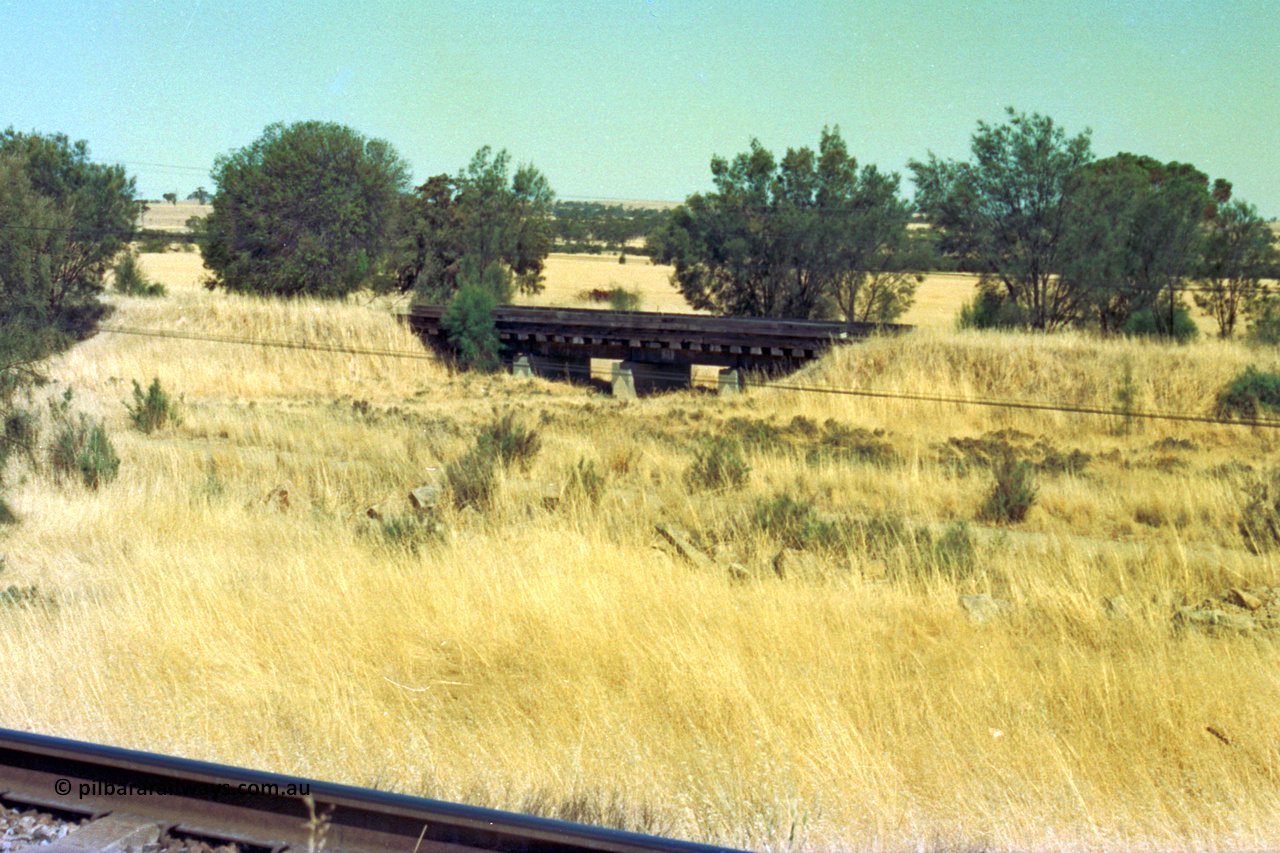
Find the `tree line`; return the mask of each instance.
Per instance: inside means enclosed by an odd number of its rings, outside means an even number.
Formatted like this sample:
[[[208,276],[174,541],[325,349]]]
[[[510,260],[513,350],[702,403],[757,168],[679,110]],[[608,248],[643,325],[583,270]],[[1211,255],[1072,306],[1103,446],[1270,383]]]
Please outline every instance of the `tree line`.
[[[1212,181],[1194,166],[1126,153],[1096,160],[1088,131],[1070,136],[1049,117],[1010,110],[1003,124],[978,123],[968,161],[944,161],[933,155],[908,162],[915,188],[914,206],[899,198],[899,175],[857,166],[836,129],[823,131],[817,151],[790,148],[780,161],[753,139],[748,152],[711,161],[714,191],[690,196],[650,240],[656,258],[675,265],[674,280],[693,306],[725,313],[815,318],[892,319],[908,307],[914,293],[914,274],[939,267],[979,272],[978,294],[964,316],[972,325],[1052,329],[1071,327],[1176,335],[1190,327],[1187,297],[1214,318],[1223,337],[1231,334],[1242,317],[1264,318],[1278,312],[1264,280],[1278,275],[1274,234],[1253,206],[1232,196],[1232,185],[1222,178]],[[929,228],[912,228],[913,216]]]
[[[921,274],[941,267],[979,272],[978,294],[965,315],[974,325],[1176,332],[1192,302],[1213,316],[1227,336],[1244,320],[1279,314],[1264,281],[1278,272],[1274,239],[1255,207],[1233,197],[1231,184],[1188,165],[1127,153],[1097,159],[1087,130],[1072,136],[1048,117],[1009,110],[1001,124],[978,123],[967,160],[920,159],[908,162],[915,198],[905,200],[900,175],[855,160],[837,127],[822,129],[816,148],[790,148],[779,158],[753,139],[746,152],[710,160],[712,188],[665,212],[557,199],[546,177],[532,164],[516,164],[508,152],[483,147],[457,173],[436,175],[411,188],[409,165],[390,144],[338,124],[313,121],[270,125],[252,144],[216,158],[211,174],[210,213],[201,223],[201,246],[211,285],[233,291],[292,296],[344,297],[359,288],[410,293],[423,301],[444,302],[470,287],[497,304],[542,289],[545,258],[553,248],[601,246],[611,251],[644,251],[673,267],[672,282],[694,307],[727,314],[882,321],[898,317],[911,305]],[[9,129],[0,139],[0,278],[4,316],[90,305],[107,271],[131,237],[141,202],[123,168],[91,163],[86,143]]]

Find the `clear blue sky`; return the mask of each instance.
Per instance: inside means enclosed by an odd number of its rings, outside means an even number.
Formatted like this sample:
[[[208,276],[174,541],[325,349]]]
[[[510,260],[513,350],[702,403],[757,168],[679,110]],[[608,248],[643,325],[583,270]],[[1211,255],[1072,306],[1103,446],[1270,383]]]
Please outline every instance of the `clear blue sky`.
[[[670,0],[471,2],[164,0],[0,0],[0,125],[86,139],[95,159],[126,164],[144,197],[213,186],[208,175],[215,156],[251,143],[270,122],[312,119],[335,121],[391,142],[413,167],[415,179],[460,169],[480,145],[490,144],[542,169],[561,198],[679,200],[710,187],[709,159],[745,151],[753,135],[780,156],[788,147],[816,146],[823,125],[838,125],[858,161],[903,173],[904,194],[912,194],[905,163],[933,151],[943,158],[965,158],[977,120],[1001,121],[1005,105],[1049,115],[1071,134],[1090,127],[1098,157],[1125,151],[1192,163],[1213,178],[1225,177],[1268,218],[1280,215],[1280,0],[1077,0],[686,2]]]

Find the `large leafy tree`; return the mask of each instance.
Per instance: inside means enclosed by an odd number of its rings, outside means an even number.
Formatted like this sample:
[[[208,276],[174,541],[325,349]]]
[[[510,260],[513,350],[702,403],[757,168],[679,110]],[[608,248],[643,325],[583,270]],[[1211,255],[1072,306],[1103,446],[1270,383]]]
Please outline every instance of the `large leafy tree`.
[[[1242,200],[1237,199],[1219,208],[1204,237],[1201,263],[1196,279],[1193,297],[1197,305],[1216,320],[1221,337],[1230,337],[1241,313],[1257,313],[1262,307],[1267,294],[1262,280],[1271,272],[1278,259],[1273,233],[1255,207]]]
[[[92,163],[86,142],[70,142],[66,136],[19,133],[10,128],[0,134],[0,426],[0,524],[17,520],[3,499],[3,477],[8,457],[16,454],[35,461],[35,416],[24,404],[24,392],[42,380],[37,362],[89,329],[105,309],[95,299],[102,290],[106,271],[131,237],[139,209],[133,181],[121,167]],[[106,441],[104,433],[97,431],[99,445]]]
[[[1012,304],[1030,326],[1046,330],[1077,321],[1083,309],[1081,294],[1058,276],[1065,257],[1065,238],[1073,204],[1072,183],[1079,170],[1092,160],[1089,130],[1071,137],[1046,115],[1019,113],[1008,107],[1006,123],[993,125],[980,121],[971,143],[970,161],[942,161],[930,152],[927,160],[909,162],[917,189],[916,204],[941,232],[940,248],[980,270],[983,286]]]
[[[296,296],[341,297],[374,280],[382,269],[409,176],[409,166],[386,140],[369,139],[341,124],[307,121],[289,125],[274,123],[253,144],[217,158],[211,175],[216,187],[206,224],[207,240],[203,247],[205,265],[215,274],[215,284],[234,291]]]
[[[132,236],[139,209],[134,182],[122,167],[92,163],[86,141],[70,142],[65,135],[25,134],[9,128],[0,134],[0,321],[22,314],[40,325],[65,323],[92,307],[103,286],[105,273]]]
[[[466,168],[455,176],[437,175],[420,186],[408,202],[397,269],[400,289],[415,292],[425,301],[447,302],[460,288],[469,285],[488,291],[497,303],[508,302],[515,291],[532,294],[543,288],[542,271],[554,241],[553,205],[555,196],[545,176],[530,163],[512,169],[510,155],[504,150],[495,154],[487,145],[478,150]]]
[[[1072,190],[1073,203],[1065,243],[1068,250],[1060,265],[1061,281],[1087,305],[1086,316],[1106,331],[1119,331],[1134,317],[1143,312],[1154,314],[1158,327],[1172,330],[1173,314],[1180,309],[1179,289],[1196,268],[1205,223],[1214,217],[1218,200],[1225,201],[1231,188],[1222,180],[1216,186],[1216,201],[1207,176],[1190,165],[1176,162],[1163,163],[1150,157],[1124,153],[1089,164],[1074,178]]]
[[[717,156],[710,162],[715,191],[689,197],[650,240],[656,259],[674,265],[673,282],[693,307],[734,315],[814,318],[839,313],[849,319],[889,319],[906,306],[902,299],[869,298],[878,285],[888,284],[883,274],[893,271],[905,238],[909,207],[897,197],[898,175],[881,173],[873,166],[857,167],[837,129],[823,129],[817,153],[808,148],[789,149],[780,162],[754,138],[748,150],[730,161]]]

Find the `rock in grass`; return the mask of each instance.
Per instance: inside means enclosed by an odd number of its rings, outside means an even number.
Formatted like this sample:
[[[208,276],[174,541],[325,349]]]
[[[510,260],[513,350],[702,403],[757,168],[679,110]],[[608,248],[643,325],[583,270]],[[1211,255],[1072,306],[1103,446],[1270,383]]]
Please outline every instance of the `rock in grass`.
[[[975,624],[983,624],[997,618],[1005,615],[1012,611],[1013,607],[1009,601],[994,597],[986,593],[980,594],[960,596],[960,604],[967,613],[971,622]]]
[[[712,565],[712,561],[709,556],[692,544],[687,531],[677,525],[668,523],[656,524],[657,531],[672,545],[681,556],[699,568],[706,568]]]

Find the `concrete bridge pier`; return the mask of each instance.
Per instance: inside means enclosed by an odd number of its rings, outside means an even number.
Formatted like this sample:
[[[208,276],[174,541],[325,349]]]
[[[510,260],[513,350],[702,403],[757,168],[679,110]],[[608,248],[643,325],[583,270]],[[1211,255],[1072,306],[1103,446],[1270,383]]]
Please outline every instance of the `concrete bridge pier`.
[[[658,364],[623,361],[614,365],[612,372],[612,392],[614,397],[629,398],[660,391],[688,388],[692,383],[692,365],[684,364]]]
[[[743,379],[742,370],[735,368],[727,368],[719,370],[717,380],[717,389],[719,394],[736,394],[741,392],[743,388]]]
[[[589,381],[591,374],[591,357],[554,357],[531,355],[518,355],[512,363],[512,376],[526,378],[535,376],[552,380],[565,380],[581,382]]]

